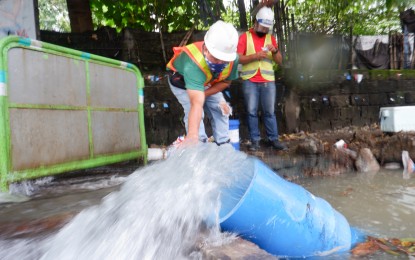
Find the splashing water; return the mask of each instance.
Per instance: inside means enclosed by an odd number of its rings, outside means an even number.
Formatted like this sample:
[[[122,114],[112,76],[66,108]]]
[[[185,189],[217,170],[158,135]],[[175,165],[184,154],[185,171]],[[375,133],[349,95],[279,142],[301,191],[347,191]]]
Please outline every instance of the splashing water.
[[[54,236],[45,243],[41,259],[178,259],[199,259],[203,257],[200,248],[231,242],[235,235],[221,233],[219,228],[218,217],[220,206],[221,189],[233,185],[245,185],[251,179],[252,173],[245,169],[252,169],[246,154],[234,150],[231,145],[217,146],[213,144],[204,144],[196,147],[187,147],[176,151],[167,159],[139,169],[130,175],[119,191],[112,193],[105,197],[100,205],[84,210]],[[236,199],[242,195],[235,195]],[[241,186],[240,191],[245,191]]]
[[[23,181],[20,183],[14,183],[10,184],[10,194],[16,194],[30,196],[34,194],[39,188],[48,184],[52,182],[54,178],[50,176],[48,177],[41,178],[34,180],[29,180]]]
[[[39,188],[40,187],[49,184],[53,179],[53,177],[44,177],[46,178],[42,178],[32,181],[33,180],[24,181],[20,183],[14,183],[10,184],[9,189],[10,187],[10,192],[0,192],[0,204],[5,203],[11,203],[22,202],[30,200],[30,196],[34,194]]]

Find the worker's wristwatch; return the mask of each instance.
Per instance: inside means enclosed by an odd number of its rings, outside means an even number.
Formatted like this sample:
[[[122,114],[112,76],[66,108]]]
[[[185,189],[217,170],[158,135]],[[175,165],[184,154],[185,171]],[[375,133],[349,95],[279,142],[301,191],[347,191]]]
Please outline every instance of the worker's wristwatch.
[[[278,53],[279,51],[279,49],[277,49],[273,52],[272,53],[273,55]]]

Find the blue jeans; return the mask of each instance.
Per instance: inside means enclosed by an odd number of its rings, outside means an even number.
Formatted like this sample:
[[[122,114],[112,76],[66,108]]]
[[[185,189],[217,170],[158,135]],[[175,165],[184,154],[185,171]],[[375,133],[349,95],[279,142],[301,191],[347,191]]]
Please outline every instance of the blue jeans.
[[[204,106],[204,111],[207,115],[211,122],[213,132],[213,136],[216,143],[221,144],[225,143],[229,141],[229,116],[223,115],[219,105],[220,102],[225,101],[225,99],[221,91],[215,94],[207,97],[206,96]],[[186,128],[186,132],[188,132],[188,117],[190,109],[190,100],[186,90],[172,86],[168,80],[170,88],[182,106],[184,111],[184,118],[183,118]],[[199,140],[205,142],[208,138],[206,134],[203,120],[204,116],[203,112],[199,128]]]
[[[275,82],[256,83],[248,80],[244,80],[243,83],[243,91],[245,103],[247,114],[248,127],[251,141],[258,141],[261,139],[258,124],[259,124],[258,115],[258,106],[260,102],[262,109],[263,113],[263,117],[267,138],[272,141],[278,139],[278,130],[275,112],[276,88]]]

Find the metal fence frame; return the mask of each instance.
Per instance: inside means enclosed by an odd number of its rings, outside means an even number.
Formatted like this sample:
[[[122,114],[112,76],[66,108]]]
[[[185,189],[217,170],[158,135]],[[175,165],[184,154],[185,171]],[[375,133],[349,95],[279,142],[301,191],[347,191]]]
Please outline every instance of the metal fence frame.
[[[23,38],[16,36],[9,36],[0,40],[0,154],[0,191],[7,191],[10,183],[47,176],[70,171],[101,166],[124,161],[142,158],[144,163],[147,163],[147,147],[145,134],[144,117],[144,80],[138,68],[132,64],[72,49],[27,38]],[[89,64],[92,63],[128,71],[134,73],[136,77],[137,103],[137,109],[128,109],[108,107],[92,107],[89,101],[85,107],[66,105],[34,104],[18,104],[10,102],[8,95],[9,91],[8,70],[9,70],[8,53],[13,48],[22,48],[64,57],[85,62],[85,72],[88,79],[89,79]],[[12,149],[10,115],[10,109],[40,109],[57,111],[73,110],[84,111],[87,113],[89,157],[85,158],[73,160],[69,159],[66,161],[51,165],[42,165],[25,169],[15,170],[12,159],[19,159],[17,158],[12,158]],[[94,154],[94,142],[92,132],[91,114],[95,111],[108,111],[106,112],[118,111],[127,113],[132,112],[138,114],[138,137],[139,147],[130,151],[120,153],[100,154]],[[85,83],[87,99],[90,99],[89,86],[89,80]]]

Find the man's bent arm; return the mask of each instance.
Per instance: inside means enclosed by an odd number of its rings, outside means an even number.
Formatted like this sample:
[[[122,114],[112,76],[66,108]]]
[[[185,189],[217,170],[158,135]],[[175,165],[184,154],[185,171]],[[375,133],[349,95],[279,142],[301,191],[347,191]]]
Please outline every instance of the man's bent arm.
[[[203,92],[204,91],[187,89],[187,92],[189,96],[190,102],[190,109],[188,117],[188,129],[187,138],[195,140],[198,140],[199,136],[199,129],[201,118],[202,118],[203,108],[205,97],[205,93]]]
[[[230,80],[226,80],[224,81],[218,82],[212,86],[205,90],[205,97],[210,96],[222,91],[223,90],[227,88],[231,83],[231,81]]]
[[[283,59],[280,51],[278,49],[278,52],[274,54],[274,52],[272,55],[273,59],[278,65],[282,65],[282,63]]]

